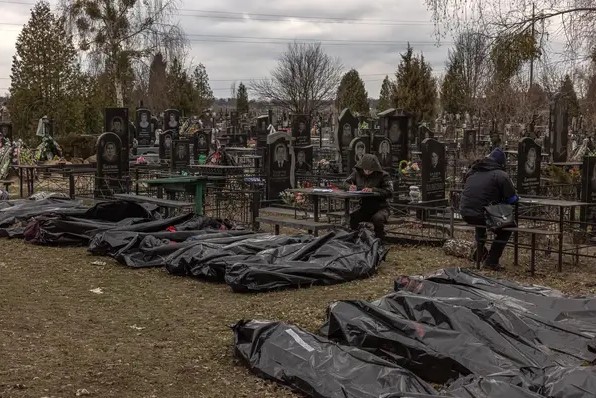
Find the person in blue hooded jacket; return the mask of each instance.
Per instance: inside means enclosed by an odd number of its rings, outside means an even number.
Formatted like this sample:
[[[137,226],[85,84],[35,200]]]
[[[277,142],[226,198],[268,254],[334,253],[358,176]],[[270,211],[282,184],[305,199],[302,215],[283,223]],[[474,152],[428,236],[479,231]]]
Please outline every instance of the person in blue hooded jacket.
[[[484,266],[495,270],[500,269],[499,261],[506,245],[512,233],[504,230],[497,230],[495,238],[487,255],[485,247],[486,241],[485,207],[494,204],[502,203],[513,204],[519,199],[511,179],[505,170],[506,158],[504,152],[499,148],[495,148],[488,157],[477,161],[473,164],[464,179],[464,189],[462,193],[460,204],[460,214],[466,223],[476,226],[475,235],[477,246],[477,253],[485,254]]]

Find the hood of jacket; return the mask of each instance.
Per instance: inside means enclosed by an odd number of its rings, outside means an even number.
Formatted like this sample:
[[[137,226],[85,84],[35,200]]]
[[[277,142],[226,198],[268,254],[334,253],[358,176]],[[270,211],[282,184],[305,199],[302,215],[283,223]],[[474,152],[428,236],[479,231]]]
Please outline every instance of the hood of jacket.
[[[361,159],[355,166],[356,169],[383,172],[383,169],[378,159],[375,155],[369,154],[365,154]]]
[[[487,157],[488,158],[481,159],[472,164],[471,169],[472,171],[477,172],[489,171],[498,170],[504,170],[504,166],[499,163],[495,160]]]

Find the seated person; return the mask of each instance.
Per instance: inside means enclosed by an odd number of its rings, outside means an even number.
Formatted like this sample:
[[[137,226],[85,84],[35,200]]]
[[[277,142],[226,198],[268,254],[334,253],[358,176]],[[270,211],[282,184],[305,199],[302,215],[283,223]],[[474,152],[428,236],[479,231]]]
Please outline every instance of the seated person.
[[[353,172],[344,182],[350,191],[377,192],[381,196],[367,197],[362,197],[359,208],[350,214],[350,229],[357,230],[361,222],[370,222],[373,224],[376,237],[383,240],[385,236],[384,226],[390,214],[389,206],[387,199],[391,198],[393,193],[393,184],[388,173],[383,170],[376,156],[371,154],[365,154],[362,158],[356,165]]]
[[[484,207],[494,204],[502,203],[513,204],[518,200],[515,189],[511,180],[505,169],[506,160],[504,152],[500,148],[496,148],[485,158],[475,162],[464,178],[464,188],[461,196],[460,207],[460,213],[464,221],[469,224],[475,226],[475,237],[477,244],[476,255],[486,256],[485,244],[486,240],[485,215]],[[512,232],[497,229],[495,239],[484,261],[484,266],[496,270],[500,269],[499,261]]]

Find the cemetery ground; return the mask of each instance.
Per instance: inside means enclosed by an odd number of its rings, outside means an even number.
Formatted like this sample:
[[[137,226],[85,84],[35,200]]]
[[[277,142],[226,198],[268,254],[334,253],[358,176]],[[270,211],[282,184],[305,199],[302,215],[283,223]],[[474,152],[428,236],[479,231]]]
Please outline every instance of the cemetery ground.
[[[0,397],[67,397],[82,396],[111,397],[299,397],[295,393],[254,376],[233,355],[233,338],[229,326],[241,319],[266,319],[286,321],[316,333],[323,322],[328,304],[339,299],[375,299],[389,292],[396,276],[428,273],[446,266],[473,266],[468,260],[446,256],[440,248],[391,246],[389,254],[376,275],[368,279],[339,285],[259,294],[236,294],[228,286],[168,275],[165,269],[129,269],[108,258],[90,256],[84,248],[58,248],[34,246],[15,240],[2,240],[0,244],[5,254],[0,262],[0,359]],[[497,275],[521,282],[545,284],[575,295],[595,293],[596,285],[593,281],[594,264],[589,268],[586,261],[576,267],[566,262],[563,273],[555,273],[556,256],[539,257],[536,278],[530,278],[525,267],[512,269],[511,248],[503,260],[509,269]]]

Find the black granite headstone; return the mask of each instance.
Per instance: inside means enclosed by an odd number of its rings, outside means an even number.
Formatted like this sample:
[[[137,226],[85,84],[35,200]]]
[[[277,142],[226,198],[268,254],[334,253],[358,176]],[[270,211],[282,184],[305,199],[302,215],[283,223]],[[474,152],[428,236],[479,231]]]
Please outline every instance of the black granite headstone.
[[[11,141],[12,143],[13,139],[12,128],[12,124],[10,123],[4,122],[0,122],[0,139],[7,139]]]
[[[290,156],[291,135],[283,132],[277,132],[267,136],[267,157],[266,161],[267,167],[267,196],[268,200],[280,200],[279,194],[285,190],[293,187],[293,176],[295,171],[294,158]]]
[[[445,195],[446,167],[445,144],[431,138],[423,140],[421,147],[421,153],[422,165],[421,169],[422,179],[422,201],[428,201],[445,200]]]
[[[551,104],[549,125],[552,153],[552,162],[567,162],[568,131],[569,125],[568,108],[566,100],[557,94]]]
[[[97,165],[95,183],[95,197],[108,197],[114,194],[123,192],[124,185],[122,180],[123,174],[122,166],[123,160],[122,141],[118,135],[110,132],[106,132],[99,137],[96,146],[96,153]]]
[[[397,168],[400,161],[408,159],[409,129],[409,124],[412,119],[405,118],[392,117],[387,120],[388,125],[387,136],[391,142],[391,150],[393,158],[393,166]]]
[[[256,132],[256,144],[257,148],[265,148],[267,144],[268,127],[269,127],[271,121],[268,115],[262,115],[257,118],[257,124],[255,132]]]
[[[203,154],[204,155],[208,155],[210,151],[211,132],[204,130],[195,133],[193,137],[193,156],[196,162],[199,155]]]
[[[159,137],[159,156],[160,160],[170,160],[172,156],[173,143],[174,139],[174,133],[169,130],[168,131],[162,132]]]
[[[530,195],[535,196],[540,194],[541,153],[541,148],[532,138],[526,137],[521,140],[518,145],[518,159],[517,182],[517,193],[524,195]]]
[[[292,136],[294,139],[294,145],[299,146],[307,146],[311,144],[310,125],[310,119],[308,115],[292,115]]]
[[[163,130],[171,130],[174,134],[174,139],[178,139],[178,135],[180,130],[180,111],[175,109],[168,109],[164,111]]]
[[[370,137],[357,137],[353,139],[348,148],[348,169],[345,171],[349,173],[356,165],[360,161],[364,154],[371,153],[370,148]]]
[[[477,131],[474,129],[464,129],[462,149],[464,154],[468,154],[473,152],[476,150],[477,142]]]
[[[391,140],[385,137],[374,137],[372,148],[372,152],[377,156],[381,165],[384,169],[391,169],[393,161],[392,157],[391,148]]]
[[[188,169],[190,162],[190,142],[187,140],[174,140],[172,143],[173,148],[172,157],[170,161],[171,169],[172,171],[176,171]]]
[[[419,146],[420,146],[423,141],[428,138],[435,138],[435,135],[433,131],[429,129],[426,125],[423,125],[419,127],[418,132],[418,138],[417,142]]]
[[[141,108],[136,110],[136,137],[138,142],[140,146],[147,146],[152,144],[153,134],[151,115],[150,110]]]
[[[294,150],[296,159],[295,163],[295,167],[296,173],[311,173],[313,166],[313,146],[309,146],[305,147],[295,147]]]
[[[248,142],[248,134],[244,133],[240,133],[242,134],[237,134],[233,136],[230,142],[230,145],[234,147],[246,147]]]
[[[122,155],[122,171],[126,176],[129,170],[129,156],[130,148],[129,125],[129,121],[128,108],[106,108],[105,110],[104,127],[105,131],[117,134],[121,141]]]
[[[596,157],[592,156],[588,156],[583,158],[581,192],[581,199],[583,202],[592,204],[591,206],[583,207],[581,209],[581,220],[592,224],[596,224]],[[592,231],[596,230],[596,227],[592,227]]]
[[[358,120],[347,107],[341,113],[338,120],[337,139],[337,148],[341,155],[342,172],[349,172],[350,169],[348,164],[349,160],[348,161],[349,146],[353,139],[357,137],[358,129]]]

